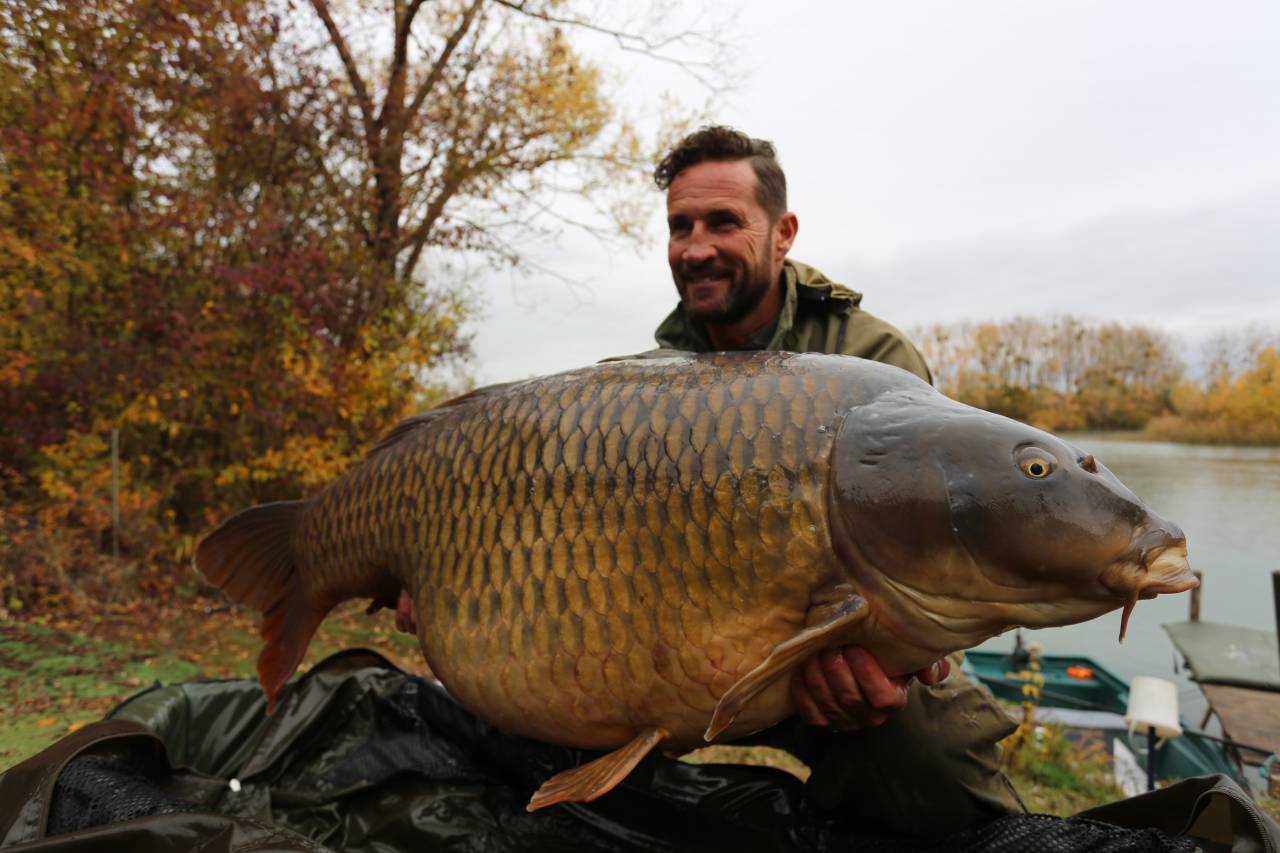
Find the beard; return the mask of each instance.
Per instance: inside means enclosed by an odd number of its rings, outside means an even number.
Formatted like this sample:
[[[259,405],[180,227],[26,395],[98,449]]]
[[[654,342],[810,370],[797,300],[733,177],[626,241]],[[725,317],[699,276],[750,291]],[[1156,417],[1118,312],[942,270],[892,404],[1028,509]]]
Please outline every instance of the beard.
[[[682,266],[673,276],[686,316],[703,323],[726,324],[735,322],[750,314],[766,296],[773,284],[771,272],[771,257],[767,256],[751,266],[732,268],[715,261],[700,265]],[[690,282],[709,277],[727,278],[728,285],[712,297],[689,298]]]

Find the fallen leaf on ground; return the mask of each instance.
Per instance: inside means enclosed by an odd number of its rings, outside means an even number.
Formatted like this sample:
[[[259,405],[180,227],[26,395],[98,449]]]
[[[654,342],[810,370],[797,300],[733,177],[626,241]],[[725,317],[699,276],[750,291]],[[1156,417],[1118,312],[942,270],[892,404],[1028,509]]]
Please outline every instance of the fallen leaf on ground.
[[[70,733],[77,731],[85,726],[87,724],[82,721],[80,722],[76,722],[71,724],[67,727],[67,731]]]
[[[44,728],[54,725],[56,721],[54,718],[43,718],[36,721],[37,727]]]

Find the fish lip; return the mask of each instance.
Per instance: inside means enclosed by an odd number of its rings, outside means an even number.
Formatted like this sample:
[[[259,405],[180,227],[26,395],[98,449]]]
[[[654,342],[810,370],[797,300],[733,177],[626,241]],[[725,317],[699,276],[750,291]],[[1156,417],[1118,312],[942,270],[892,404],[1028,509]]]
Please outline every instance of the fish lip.
[[[1146,599],[1162,594],[1174,594],[1196,588],[1200,583],[1190,569],[1185,540],[1132,552],[1120,558],[1105,569],[1099,578],[1101,585],[1110,593],[1126,598],[1133,596]]]
[[[1199,581],[1191,570],[1187,558],[1187,550],[1185,539],[1161,548],[1153,548],[1144,555],[1144,580],[1139,591],[1142,595],[1175,594],[1199,587]]]
[[[1124,600],[1119,638],[1123,643],[1131,615],[1139,599],[1150,599],[1162,594],[1174,594],[1198,587],[1199,581],[1189,568],[1185,538],[1171,542],[1137,550],[1126,555],[1107,567],[1098,579],[1103,589]]]

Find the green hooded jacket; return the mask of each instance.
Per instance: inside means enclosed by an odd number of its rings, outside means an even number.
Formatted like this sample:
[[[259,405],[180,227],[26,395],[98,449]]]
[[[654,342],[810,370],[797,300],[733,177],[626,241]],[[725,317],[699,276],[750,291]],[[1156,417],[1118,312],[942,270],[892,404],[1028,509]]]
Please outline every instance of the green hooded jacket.
[[[783,272],[785,299],[776,324],[764,328],[741,348],[852,355],[886,363],[905,369],[930,382],[931,376],[923,356],[898,329],[860,308],[861,294],[831,280],[815,268],[797,261],[785,260]],[[711,351],[712,347],[702,326],[685,315],[682,305],[678,305],[658,327],[654,337],[662,348],[699,352]]]

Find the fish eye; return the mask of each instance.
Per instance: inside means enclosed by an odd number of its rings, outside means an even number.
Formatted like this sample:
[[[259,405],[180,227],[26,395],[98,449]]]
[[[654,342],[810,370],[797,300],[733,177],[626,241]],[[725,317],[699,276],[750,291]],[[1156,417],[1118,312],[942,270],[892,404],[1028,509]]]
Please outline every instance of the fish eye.
[[[1053,460],[1037,448],[1025,448],[1018,456],[1018,465],[1023,474],[1031,479],[1039,480],[1047,477],[1055,471],[1056,466]]]

